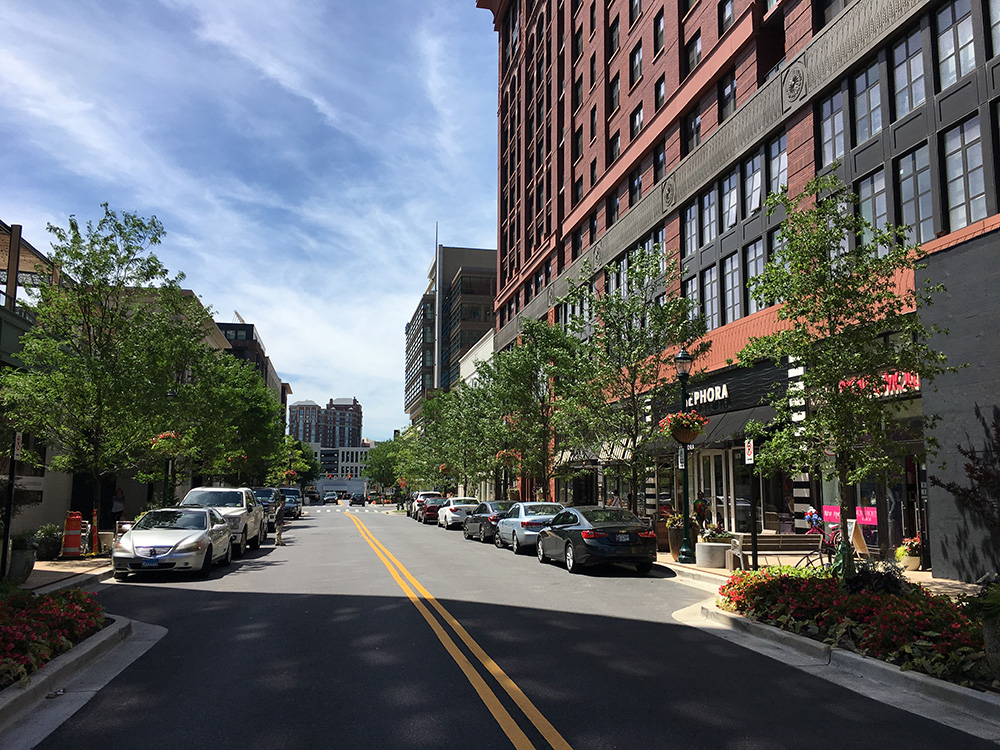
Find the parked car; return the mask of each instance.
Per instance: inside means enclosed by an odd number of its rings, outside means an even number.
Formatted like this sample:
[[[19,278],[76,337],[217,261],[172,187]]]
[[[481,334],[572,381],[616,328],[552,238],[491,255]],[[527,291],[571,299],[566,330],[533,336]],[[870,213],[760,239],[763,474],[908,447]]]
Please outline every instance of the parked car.
[[[631,512],[625,509],[594,506],[584,506],[563,509],[538,533],[536,554],[539,561],[544,563],[549,559],[563,559],[569,573],[578,573],[583,566],[619,562],[634,564],[639,574],[647,574],[651,569],[657,555],[656,534]]]
[[[442,496],[430,497],[426,499],[420,512],[419,519],[423,524],[436,523],[438,518],[439,509],[447,503],[447,499]]]
[[[366,502],[364,495],[360,493],[356,493],[351,496],[349,503],[349,506],[356,506],[354,505],[364,506]]]
[[[216,509],[229,523],[235,555],[242,556],[245,552],[248,545],[254,549],[259,548],[267,538],[267,524],[263,507],[257,500],[252,490],[246,487],[235,488],[221,487],[199,487],[188,491],[181,503],[181,507],[194,505]]]
[[[459,526],[463,524],[466,517],[476,507],[478,502],[476,498],[470,497],[454,497],[448,499],[444,505],[440,506],[437,517],[437,522],[438,526],[448,529],[454,526]]]
[[[214,561],[227,566],[232,560],[232,544],[229,524],[218,511],[212,508],[187,506],[155,509],[146,513],[116,541],[112,553],[113,573],[116,580],[125,580],[130,573],[140,572],[191,571],[207,575]]]
[[[302,512],[302,498],[300,490],[294,487],[280,487],[279,489],[285,501],[285,508],[284,517],[286,521],[293,519],[300,519]]]
[[[463,522],[463,534],[466,540],[475,538],[482,542],[487,542],[493,538],[498,520],[513,505],[513,501],[490,501],[480,503],[466,517]]]
[[[307,489],[305,492],[305,502],[308,504],[321,504],[321,497],[319,492],[315,489]]]
[[[543,502],[518,502],[513,504],[503,516],[498,519],[496,531],[494,535],[494,543],[497,548],[503,548],[509,545],[515,554],[520,553],[523,548],[535,545],[537,535],[545,523],[550,520],[563,508],[562,504]]]
[[[268,531],[275,531],[275,516],[277,508],[277,502],[282,498],[281,494],[277,488],[269,487],[256,487],[251,489],[253,489],[254,495],[263,507],[266,516]]]
[[[425,501],[429,498],[438,498],[442,497],[440,493],[435,491],[421,491],[414,497],[407,510],[407,515],[415,520],[420,520],[419,514],[423,507]]]

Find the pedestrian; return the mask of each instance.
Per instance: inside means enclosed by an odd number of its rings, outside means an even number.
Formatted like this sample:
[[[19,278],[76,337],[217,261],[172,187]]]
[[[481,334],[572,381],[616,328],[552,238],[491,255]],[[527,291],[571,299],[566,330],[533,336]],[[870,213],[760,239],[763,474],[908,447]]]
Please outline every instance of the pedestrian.
[[[278,502],[275,514],[275,532],[276,530],[275,543],[276,546],[286,546],[282,539],[282,535],[284,523],[284,513],[285,501],[282,497]]]
[[[117,533],[117,525],[123,514],[125,500],[123,490],[121,487],[117,488],[113,497],[111,507],[113,518],[115,525],[115,530]]]

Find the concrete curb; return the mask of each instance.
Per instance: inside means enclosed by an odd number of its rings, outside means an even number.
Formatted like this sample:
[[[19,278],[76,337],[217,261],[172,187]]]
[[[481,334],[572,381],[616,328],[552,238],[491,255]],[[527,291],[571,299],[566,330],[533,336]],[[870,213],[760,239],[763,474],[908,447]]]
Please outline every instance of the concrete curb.
[[[51,661],[22,681],[9,686],[0,691],[0,726],[7,724],[46,695],[58,689],[92,663],[110,651],[132,633],[132,621],[121,616],[105,615],[112,623]]]
[[[1000,716],[1000,697],[961,686],[914,671],[902,671],[898,666],[826,644],[724,611],[713,605],[706,605],[701,608],[703,617],[731,629],[779,644],[820,662],[905,692],[928,697],[944,702],[963,712],[980,716]]]
[[[82,588],[88,585],[105,580],[113,576],[113,567],[109,567],[96,573],[84,573],[76,574],[55,582],[46,586],[31,590],[31,593],[41,595],[47,594],[71,588]]]

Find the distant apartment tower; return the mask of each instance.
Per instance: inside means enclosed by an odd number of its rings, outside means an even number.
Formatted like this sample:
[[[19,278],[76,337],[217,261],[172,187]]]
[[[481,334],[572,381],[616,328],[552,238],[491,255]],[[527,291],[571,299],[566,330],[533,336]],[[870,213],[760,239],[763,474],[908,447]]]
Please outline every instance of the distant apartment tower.
[[[330,400],[325,408],[312,401],[293,402],[289,410],[289,435],[303,442],[317,444],[322,448],[329,449],[361,446],[363,422],[363,408],[356,398],[339,398]]]
[[[412,422],[417,418],[428,391],[437,388],[448,389],[459,380],[459,363],[461,358],[494,324],[493,308],[496,291],[497,267],[496,250],[486,249],[450,247],[438,245],[434,260],[428,271],[428,287],[406,328],[406,350],[404,406]]]

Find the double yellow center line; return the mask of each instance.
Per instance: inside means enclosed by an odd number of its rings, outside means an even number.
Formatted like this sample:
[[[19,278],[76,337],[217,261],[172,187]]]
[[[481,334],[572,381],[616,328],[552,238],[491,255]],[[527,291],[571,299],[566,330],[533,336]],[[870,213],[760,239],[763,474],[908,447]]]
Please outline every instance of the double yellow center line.
[[[353,514],[345,514],[357,527],[360,533],[383,563],[393,578],[427,622],[449,654],[459,667],[517,750],[535,750],[532,743],[452,637],[425,604],[430,605],[513,701],[554,750],[572,750],[572,748],[520,689],[473,639],[463,627],[405,568],[374,536],[362,521]]]

